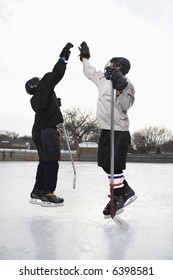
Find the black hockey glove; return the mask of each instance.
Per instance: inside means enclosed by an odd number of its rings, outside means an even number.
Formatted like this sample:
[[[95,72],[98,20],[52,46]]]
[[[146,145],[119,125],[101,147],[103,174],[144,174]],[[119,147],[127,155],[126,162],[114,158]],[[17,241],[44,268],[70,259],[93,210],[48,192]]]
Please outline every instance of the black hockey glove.
[[[79,49],[80,53],[79,55],[81,62],[82,60],[82,58],[86,58],[89,59],[90,57],[90,51],[88,46],[85,41],[81,43]]]
[[[71,43],[67,43],[63,49],[62,50],[60,54],[60,57],[63,58],[64,57],[66,61],[68,61],[70,54],[71,53],[70,48],[74,47],[73,46]]]
[[[123,90],[128,84],[127,80],[120,70],[116,67],[108,66],[110,67],[106,67],[105,71],[105,75],[106,79],[111,80],[113,84],[113,88],[120,91],[121,90]]]

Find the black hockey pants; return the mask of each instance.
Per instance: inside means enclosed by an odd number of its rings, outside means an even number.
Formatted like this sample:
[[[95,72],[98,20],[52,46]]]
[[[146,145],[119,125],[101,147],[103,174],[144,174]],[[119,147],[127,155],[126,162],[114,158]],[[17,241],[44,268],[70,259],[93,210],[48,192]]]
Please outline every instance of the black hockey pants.
[[[126,161],[128,149],[131,139],[129,131],[115,131],[114,134],[114,174],[119,173],[126,168]],[[100,136],[98,147],[98,166],[102,167],[104,171],[108,174],[110,174],[111,170],[110,169],[110,162],[111,142],[111,134],[110,130],[102,130]]]
[[[60,159],[60,150],[59,135],[56,129],[54,128],[47,128],[49,129],[44,129],[40,131],[33,131],[32,136],[32,138],[36,146],[38,153],[39,157],[39,161],[40,161],[37,168],[36,178],[36,182],[35,183],[34,188],[37,188],[41,190],[45,193],[53,192],[55,191],[57,182],[59,166],[58,160]]]

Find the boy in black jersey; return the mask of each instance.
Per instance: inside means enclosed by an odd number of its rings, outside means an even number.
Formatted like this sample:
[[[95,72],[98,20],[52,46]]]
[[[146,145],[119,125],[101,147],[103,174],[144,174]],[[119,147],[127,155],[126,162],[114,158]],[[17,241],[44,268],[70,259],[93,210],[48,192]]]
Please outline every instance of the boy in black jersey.
[[[54,194],[56,188],[59,166],[60,154],[60,150],[59,135],[56,129],[56,127],[59,123],[63,123],[63,117],[60,108],[61,102],[60,98],[57,98],[54,89],[63,77],[66,70],[66,65],[70,55],[70,49],[74,46],[70,43],[67,43],[65,47],[61,51],[59,60],[55,65],[52,71],[45,74],[41,79],[37,77],[32,78],[25,84],[25,88],[28,94],[33,95],[30,101],[33,109],[35,113],[35,119],[34,124],[32,130],[32,138],[36,146],[38,152],[39,158],[39,163],[37,168],[35,185],[31,193],[31,198],[30,203],[37,204],[44,206],[58,206],[63,205],[64,199],[59,197]]]

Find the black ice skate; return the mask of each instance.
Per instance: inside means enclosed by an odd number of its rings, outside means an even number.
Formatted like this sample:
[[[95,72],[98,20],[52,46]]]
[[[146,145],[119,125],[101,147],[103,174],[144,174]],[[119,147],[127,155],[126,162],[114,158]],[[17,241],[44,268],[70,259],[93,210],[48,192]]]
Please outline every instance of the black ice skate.
[[[136,197],[134,190],[133,192],[133,189],[131,189],[126,180],[124,180],[124,184],[122,198],[123,196],[124,207],[128,206],[130,204],[137,199],[137,195]]]
[[[32,204],[35,204],[40,205],[42,201],[41,198],[41,197],[43,193],[40,189],[36,188],[34,188],[30,195],[31,198],[29,202]]]
[[[118,215],[124,211],[123,207],[124,205],[122,196],[121,195],[119,196],[114,196],[114,207],[116,215]],[[109,202],[105,207],[103,211],[103,213],[105,216],[105,218],[110,218],[111,216],[111,201],[109,201]],[[110,195],[107,196],[110,197]]]
[[[40,205],[44,207],[56,207],[63,206],[64,199],[56,196],[54,193],[46,193],[48,194],[43,194],[41,197],[42,203]]]

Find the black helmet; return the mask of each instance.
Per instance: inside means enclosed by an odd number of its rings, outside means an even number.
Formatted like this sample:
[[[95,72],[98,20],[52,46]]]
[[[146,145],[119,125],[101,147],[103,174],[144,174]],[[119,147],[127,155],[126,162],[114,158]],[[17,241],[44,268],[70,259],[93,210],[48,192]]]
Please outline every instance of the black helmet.
[[[25,87],[27,93],[31,95],[34,95],[36,91],[36,89],[40,81],[40,78],[36,77],[35,77],[31,79],[26,82]]]
[[[123,75],[125,75],[129,72],[131,65],[128,59],[127,59],[123,57],[115,57],[111,59],[110,62],[117,67],[119,67],[119,68]]]

